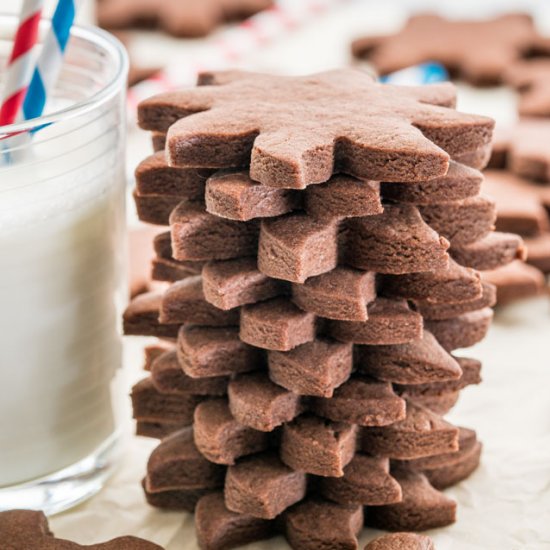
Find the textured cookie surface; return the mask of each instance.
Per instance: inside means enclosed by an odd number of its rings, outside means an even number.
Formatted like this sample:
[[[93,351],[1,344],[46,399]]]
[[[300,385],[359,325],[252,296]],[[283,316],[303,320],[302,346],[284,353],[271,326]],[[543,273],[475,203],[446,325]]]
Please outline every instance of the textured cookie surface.
[[[213,493],[204,496],[198,501],[196,509],[195,522],[197,537],[200,547],[206,550],[219,550],[241,546],[252,542],[269,538],[276,533],[274,522],[267,520],[233,512],[225,506],[223,493]]]
[[[432,487],[426,477],[422,474],[405,470],[398,470],[392,473],[401,486],[403,493],[403,498],[401,502],[384,506],[367,508],[365,519],[367,525],[393,531],[420,531],[450,525],[456,521],[456,502]]]
[[[449,156],[478,149],[491,141],[493,122],[487,118],[459,113],[450,108],[454,103],[454,88],[447,84],[414,88],[380,85],[364,72],[346,69],[302,77],[278,77],[239,72],[215,73],[203,77],[203,86],[188,90],[156,96],[141,103],[139,110],[139,122],[147,130],[168,131],[167,148],[171,164],[182,166],[221,167],[250,165],[250,177],[269,186],[303,188],[310,184],[328,181],[336,168],[340,171],[375,181],[420,181],[444,175],[448,170]]]
[[[402,532],[384,535],[373,540],[366,545],[365,550],[435,550],[435,546],[429,537],[413,533]]]
[[[306,499],[290,509],[285,515],[284,528],[285,535],[292,548],[303,550],[319,550],[319,548],[330,548],[346,550],[354,550],[358,548],[357,536],[363,525],[363,510],[361,506],[336,504],[325,500]]]

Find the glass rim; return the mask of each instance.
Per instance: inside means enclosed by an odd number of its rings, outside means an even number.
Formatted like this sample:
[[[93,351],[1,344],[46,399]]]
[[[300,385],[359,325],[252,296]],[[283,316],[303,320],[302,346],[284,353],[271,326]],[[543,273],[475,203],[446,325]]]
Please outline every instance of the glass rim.
[[[0,127],[0,135],[20,133],[32,131],[35,127],[40,127],[78,116],[86,113],[110,98],[118,92],[122,80],[125,86],[129,63],[128,57],[125,49],[121,42],[111,34],[93,25],[80,25],[74,24],[71,29],[71,35],[85,42],[102,47],[106,52],[117,63],[117,68],[112,78],[98,91],[88,98],[76,102],[59,110],[31,119],[6,125]],[[18,16],[0,13],[0,25],[9,22],[18,23]],[[51,19],[43,18],[40,23],[41,26],[51,23]]]

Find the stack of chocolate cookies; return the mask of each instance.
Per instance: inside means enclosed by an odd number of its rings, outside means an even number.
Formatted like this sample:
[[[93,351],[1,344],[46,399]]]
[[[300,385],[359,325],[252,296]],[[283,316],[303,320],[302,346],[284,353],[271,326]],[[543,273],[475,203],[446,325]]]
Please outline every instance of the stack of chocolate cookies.
[[[421,530],[451,524],[455,519],[456,503],[439,491],[467,477],[478,465],[481,448],[474,431],[453,426],[440,417],[454,405],[462,388],[480,381],[480,362],[453,353],[481,341],[489,328],[496,291],[474,271],[503,265],[522,255],[522,241],[516,235],[493,232],[495,203],[479,195],[493,127],[491,119],[455,112],[455,91],[451,84],[411,88],[380,85],[363,72],[344,70],[303,77],[278,77],[239,72],[204,74],[196,88],[154,97],[139,106],[139,125],[152,132],[157,152],[138,166],[136,200],[141,219],[171,227],[155,239],[154,279],[169,282],[168,289],[138,296],[125,312],[125,333],[160,337],[164,342],[147,350],[150,376],[133,387],[132,400],[139,434],[164,438],[151,455],[143,485],[148,501],[156,507],[195,511],[199,545],[206,550],[229,548],[282,533],[294,549],[357,548],[357,535],[363,524],[389,530]]]

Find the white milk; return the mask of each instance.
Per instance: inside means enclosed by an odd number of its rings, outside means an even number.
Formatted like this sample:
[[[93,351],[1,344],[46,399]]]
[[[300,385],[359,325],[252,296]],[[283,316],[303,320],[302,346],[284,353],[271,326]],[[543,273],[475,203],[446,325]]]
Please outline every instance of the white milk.
[[[77,462],[92,452],[114,432],[110,383],[121,360],[119,327],[121,278],[123,273],[124,176],[122,170],[122,137],[119,122],[106,117],[82,129],[79,122],[42,130],[41,139],[54,138],[17,156],[14,166],[0,166],[0,487],[26,481],[49,474]]]

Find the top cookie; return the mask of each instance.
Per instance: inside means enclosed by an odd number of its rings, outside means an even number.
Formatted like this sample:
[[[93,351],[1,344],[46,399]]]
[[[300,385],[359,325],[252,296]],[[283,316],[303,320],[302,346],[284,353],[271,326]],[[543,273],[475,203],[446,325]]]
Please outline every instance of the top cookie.
[[[340,171],[365,179],[400,182],[415,182],[446,175],[450,157],[477,150],[490,142],[494,122],[490,118],[459,113],[451,108],[455,102],[455,89],[449,84],[415,87],[383,85],[364,72],[346,69],[300,77],[283,77],[233,71],[209,74],[202,77],[202,86],[177,92],[158,95],[141,103],[138,112],[141,128],[168,133],[167,149],[170,165],[217,168],[250,165],[251,178],[271,187],[303,188],[310,184],[326,182],[334,172]]]
[[[246,18],[272,5],[274,0],[99,0],[97,8],[97,16],[99,25],[108,29],[116,29],[134,27],[158,27],[175,36],[182,37],[200,37],[208,35],[219,25],[230,20]]]
[[[523,14],[508,14],[489,20],[477,20],[451,21],[434,14],[425,14],[411,17],[403,29],[394,35],[384,36],[369,36],[358,39],[352,44],[352,52],[356,57],[369,59],[381,74],[387,74],[400,69],[427,61],[434,61],[443,64],[452,76],[461,78],[475,85],[491,85],[501,83],[506,68],[513,62],[534,51],[539,47],[540,37],[530,16]]]

